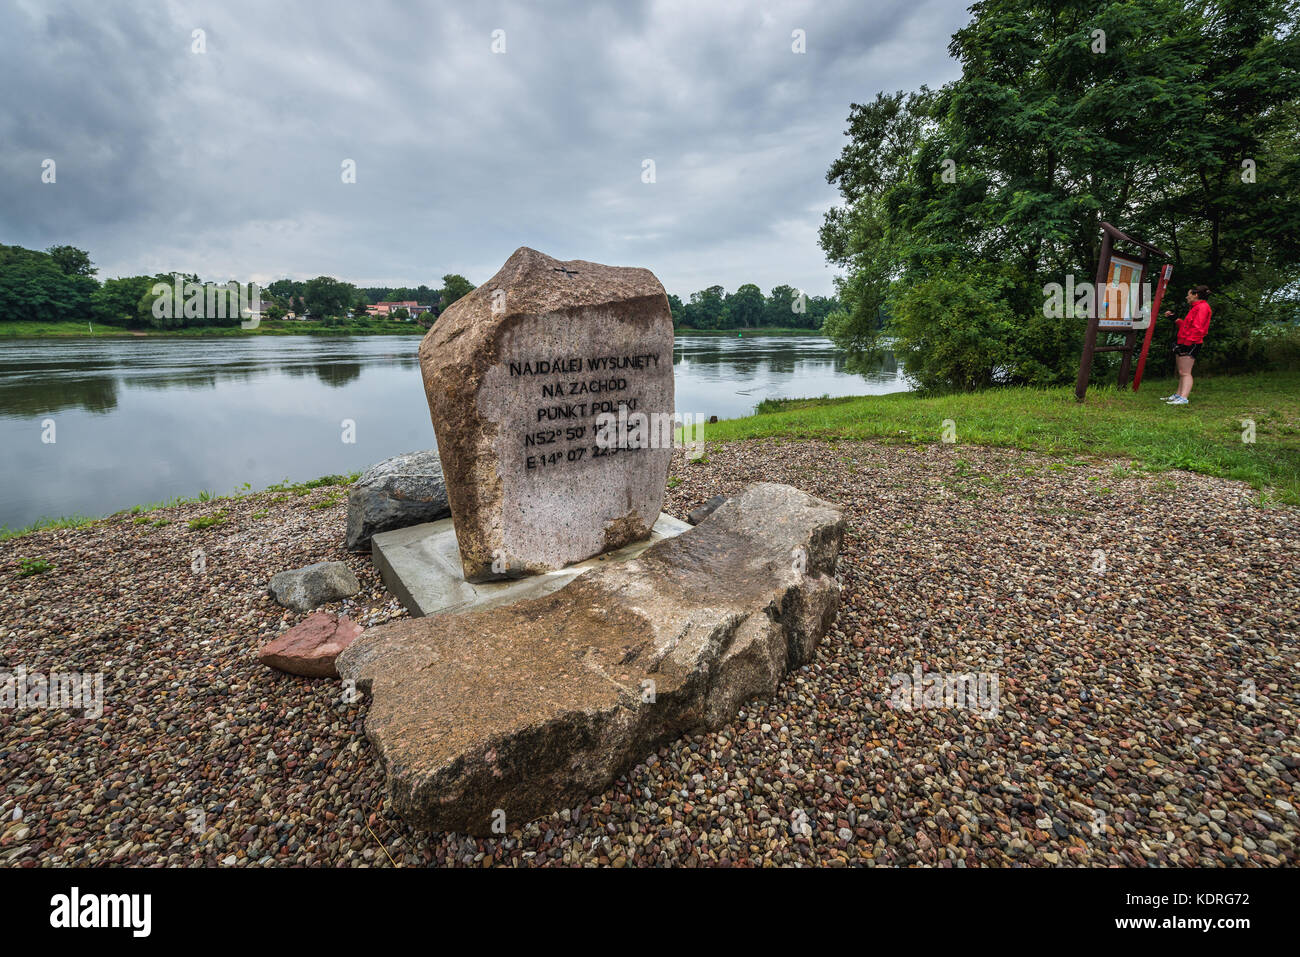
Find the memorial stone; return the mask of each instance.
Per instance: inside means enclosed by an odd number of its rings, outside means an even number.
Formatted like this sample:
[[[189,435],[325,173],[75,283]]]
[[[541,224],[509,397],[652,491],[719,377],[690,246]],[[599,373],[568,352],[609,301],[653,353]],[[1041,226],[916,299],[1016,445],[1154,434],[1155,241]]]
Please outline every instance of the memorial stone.
[[[650,270],[608,266],[579,260],[563,262],[522,246],[493,278],[444,311],[420,345],[419,355],[464,574],[470,583],[520,577],[556,569],[649,537],[663,504],[674,429],[673,328],[666,292]]]

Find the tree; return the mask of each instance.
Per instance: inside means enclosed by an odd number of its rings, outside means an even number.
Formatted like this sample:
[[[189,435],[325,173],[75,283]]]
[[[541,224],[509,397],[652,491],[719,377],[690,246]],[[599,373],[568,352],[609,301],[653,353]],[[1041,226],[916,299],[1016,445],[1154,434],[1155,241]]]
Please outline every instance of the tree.
[[[679,297],[669,293],[668,300],[674,328],[681,325],[684,314],[684,307]]]
[[[443,287],[440,298],[440,306],[443,311],[456,301],[475,289],[476,287],[463,277],[457,274],[448,274],[443,276]]]
[[[743,284],[733,293],[726,295],[724,302],[724,328],[748,328],[762,324],[765,308],[765,299],[759,287],[753,284]]]
[[[393,320],[406,320],[410,318],[410,314],[407,308],[399,306],[390,310],[389,314],[389,318]]]
[[[305,285],[302,298],[309,315],[319,318],[330,317],[341,317],[357,299],[356,289],[352,285],[327,276],[320,276],[308,281]]]
[[[0,321],[42,321],[49,322],[84,321],[91,315],[91,297],[98,287],[97,281],[89,275],[65,272],[51,254],[13,246],[0,245]]]
[[[718,284],[692,294],[684,309],[683,324],[695,329],[715,329],[722,328],[724,306],[723,287]]]
[[[799,313],[796,308],[796,300],[800,292],[787,284],[774,286],[764,304],[764,325],[779,328],[801,327],[805,313]]]
[[[91,295],[91,311],[95,321],[102,324],[133,328],[150,325],[140,317],[139,307],[141,300],[147,296],[155,283],[161,281],[170,281],[170,277],[133,276],[108,279]]]
[[[266,288],[266,292],[274,298],[290,304],[294,298],[302,295],[305,283],[287,279],[280,279],[269,284]]]
[[[1300,282],[1300,247],[1291,239],[1300,229],[1300,130],[1295,103],[1300,96],[1300,46],[1293,6],[1287,0],[1192,2],[1188,0],[1122,0],[1093,4],[1030,0],[985,0],[972,6],[973,20],[953,36],[949,51],[962,67],[961,77],[937,91],[885,94],[849,110],[849,143],[827,173],[844,201],[826,215],[820,238],[829,258],[846,269],[837,287],[842,306],[828,317],[826,329],[851,354],[868,351],[902,319],[890,310],[908,301],[898,290],[937,279],[945,270],[964,278],[997,272],[997,283],[982,282],[977,296],[996,294],[1018,320],[1000,328],[1011,362],[1007,382],[1059,382],[1073,380],[1083,332],[1082,321],[1043,322],[1043,286],[1073,273],[1077,282],[1092,282],[1099,254],[1099,223],[1104,219],[1171,252],[1178,286],[1204,281],[1220,293],[1207,356],[1240,357],[1255,325],[1279,319],[1278,293]],[[947,348],[931,338],[920,350]]]
[[[155,275],[144,289],[135,307],[136,323],[142,327],[160,329],[183,328],[187,323],[185,311],[189,294],[185,292],[187,284],[198,285],[199,277],[195,274],[176,273]],[[164,284],[173,292],[160,302],[153,289],[159,284]],[[174,291],[178,283],[181,290],[180,301],[176,300]],[[202,318],[196,317],[191,321],[196,325],[203,324]]]
[[[795,323],[795,328],[821,329],[829,316],[840,309],[839,298],[816,295],[807,298],[805,312],[801,315],[795,314],[801,321]]]
[[[974,390],[991,386],[1012,363],[1014,313],[1001,294],[997,276],[942,270],[927,279],[894,288],[891,309],[894,352],[922,388]]]
[[[47,252],[65,275],[89,277],[94,275],[98,271],[93,265],[88,253],[70,245],[56,245],[48,248]]]

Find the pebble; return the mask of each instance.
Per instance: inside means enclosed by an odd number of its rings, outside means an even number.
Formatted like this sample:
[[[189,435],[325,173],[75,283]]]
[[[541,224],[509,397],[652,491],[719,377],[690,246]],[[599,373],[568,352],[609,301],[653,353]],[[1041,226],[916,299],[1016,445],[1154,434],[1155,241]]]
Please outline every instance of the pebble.
[[[367,700],[346,701],[338,682],[282,675],[256,663],[257,648],[304,617],[272,604],[264,590],[271,573],[329,559],[347,562],[363,586],[357,596],[325,607],[367,626],[406,616],[365,556],[344,551],[345,504],[334,488],[159,508],[168,525],[135,524],[130,516],[0,541],[0,669],[103,672],[106,707],[98,719],[57,710],[0,710],[0,862],[11,866],[128,864],[134,866],[675,866],[1297,865],[1298,706],[1294,687],[1300,614],[1300,511],[1258,507],[1248,485],[1181,472],[1146,474],[1106,460],[1060,460],[1015,451],[948,445],[759,440],[718,446],[697,464],[676,453],[665,510],[679,518],[716,494],[732,495],[754,481],[786,482],[841,506],[847,520],[839,617],[809,663],[788,676],[771,700],[749,702],[727,727],[666,743],[599,795],[493,838],[413,831],[388,806],[382,771],[363,733]],[[996,708],[893,707],[900,679],[922,672],[997,676]],[[21,557],[44,557],[50,572],[18,578]],[[222,523],[191,532],[187,522],[222,507]],[[205,572],[192,569],[194,549],[205,550]]]

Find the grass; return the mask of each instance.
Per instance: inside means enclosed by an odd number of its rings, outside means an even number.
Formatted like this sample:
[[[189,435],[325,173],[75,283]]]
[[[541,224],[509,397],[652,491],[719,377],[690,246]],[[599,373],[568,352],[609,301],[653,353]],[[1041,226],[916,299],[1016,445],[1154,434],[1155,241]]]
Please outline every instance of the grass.
[[[52,566],[43,559],[20,558],[19,563],[19,577],[26,577],[38,574],[42,574],[50,570]]]
[[[226,510],[218,510],[217,512],[202,516],[189,520],[188,527],[191,531],[207,529],[223,523],[227,515]]]
[[[355,472],[347,475],[328,475],[315,479],[299,483],[292,483],[287,479],[269,486],[263,491],[272,492],[286,492],[291,491],[296,493],[305,492],[324,487],[350,485],[360,477],[361,472]]]
[[[65,529],[83,527],[100,520],[99,518],[77,515],[68,517],[48,518],[41,518],[27,526],[14,529],[7,527],[0,527],[0,541],[24,536],[39,531],[49,529]]]
[[[1075,402],[1072,387],[1046,389],[1010,388],[937,396],[907,394],[829,399],[764,400],[754,416],[724,421],[707,427],[707,440],[721,442],[754,438],[867,440],[921,444],[941,441],[944,419],[954,421],[957,443],[1022,449],[1073,460],[1073,456],[1128,458],[1147,471],[1179,469],[1247,482],[1261,491],[1261,501],[1300,505],[1300,372],[1276,372],[1237,376],[1198,377],[1190,405],[1171,408],[1158,400],[1176,388],[1173,379],[1145,381],[1139,393],[1107,387],[1091,387],[1085,404]],[[1255,423],[1254,443],[1244,442],[1247,418]]]
[[[22,321],[0,323],[0,338],[47,338],[102,337],[132,338],[145,337],[221,337],[267,335],[421,335],[427,331],[417,323],[387,320],[372,322],[348,322],[335,326],[292,320],[262,320],[257,328],[246,330],[238,326],[218,326],[165,330],[132,330],[90,322],[56,322]]]

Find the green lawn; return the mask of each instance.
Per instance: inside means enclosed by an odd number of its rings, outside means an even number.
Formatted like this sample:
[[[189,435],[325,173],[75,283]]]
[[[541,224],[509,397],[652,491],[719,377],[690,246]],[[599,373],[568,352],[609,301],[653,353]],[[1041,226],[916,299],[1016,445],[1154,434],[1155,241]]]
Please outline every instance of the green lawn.
[[[1169,407],[1158,400],[1174,391],[1174,380],[1145,380],[1139,393],[1107,387],[1091,387],[1085,404],[1075,402],[1072,387],[1048,389],[1012,388],[930,397],[907,394],[837,399],[769,400],[759,405],[759,414],[706,427],[709,441],[731,441],[750,438],[828,438],[924,443],[941,441],[946,418],[953,420],[957,443],[1018,448],[1051,455],[1126,457],[1153,471],[1179,469],[1246,481],[1262,492],[1261,501],[1300,505],[1300,372],[1280,372],[1238,376],[1207,376],[1197,379],[1189,406]],[[1243,442],[1243,418],[1255,423],[1255,443]]]
[[[0,338],[43,337],[166,337],[245,336],[254,335],[421,335],[426,331],[420,324],[387,320],[363,323],[350,322],[337,326],[326,326],[318,323],[289,320],[262,320],[256,329],[245,330],[238,326],[228,327],[201,327],[167,330],[147,330],[135,331],[96,323],[76,322],[47,322],[25,321],[0,323]]]

